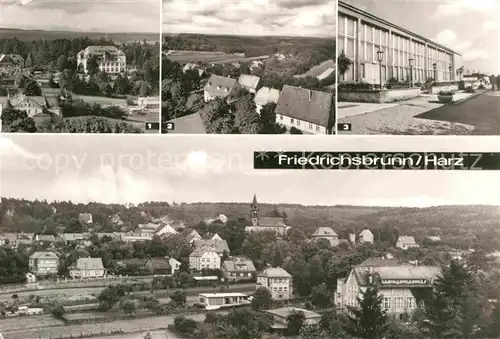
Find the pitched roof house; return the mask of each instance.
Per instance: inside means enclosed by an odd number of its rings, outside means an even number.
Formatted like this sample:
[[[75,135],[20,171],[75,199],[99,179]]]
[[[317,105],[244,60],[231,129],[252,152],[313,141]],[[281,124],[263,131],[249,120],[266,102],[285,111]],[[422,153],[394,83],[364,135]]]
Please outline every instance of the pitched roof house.
[[[276,116],[276,122],[289,128],[294,127],[306,133],[313,134],[331,134],[334,122],[334,98],[333,93],[323,92],[285,85],[282,91],[275,110]]]
[[[232,97],[236,90],[241,87],[236,79],[216,75],[212,75],[209,79],[204,88],[204,97],[205,103],[216,98],[226,98],[229,103],[234,99]]]
[[[195,230],[193,229],[184,229],[182,233],[183,238],[190,244],[191,244],[196,240],[202,239],[201,235]]]
[[[255,94],[257,91],[258,85],[260,81],[260,77],[252,75],[245,74],[241,74],[238,80],[238,82],[242,87],[246,89],[251,93]]]
[[[362,243],[369,243],[373,244],[374,242],[374,238],[373,233],[368,229],[366,228],[362,230],[358,236],[359,242]]]
[[[201,239],[197,239],[199,240],[194,240],[193,244],[194,244],[195,248],[207,247],[212,248],[220,255],[222,256],[225,251],[228,255],[230,251],[226,240],[220,240],[214,239],[216,240],[208,239],[209,240]]]
[[[320,227],[313,233],[312,238],[315,239],[323,239],[327,240],[330,244],[332,246],[337,246],[339,242],[339,238],[337,233],[332,229],[328,227]]]
[[[145,264],[146,268],[152,276],[153,275],[171,275],[172,273],[172,268],[168,259],[163,257],[155,257],[147,260]]]
[[[79,221],[82,223],[87,224],[91,224],[93,222],[92,218],[92,214],[90,213],[80,213],[79,216]]]
[[[82,279],[87,278],[95,278],[104,277],[106,273],[101,258],[93,258],[88,257],[88,258],[78,258],[76,264],[69,267],[69,275],[74,279],[78,278]]]
[[[233,258],[223,262],[222,268],[225,278],[231,281],[244,280],[251,279],[256,272],[255,266],[251,260],[244,258]]]
[[[416,248],[420,246],[416,243],[416,242],[413,236],[399,236],[398,241],[397,239],[396,247],[405,250],[411,248]]]

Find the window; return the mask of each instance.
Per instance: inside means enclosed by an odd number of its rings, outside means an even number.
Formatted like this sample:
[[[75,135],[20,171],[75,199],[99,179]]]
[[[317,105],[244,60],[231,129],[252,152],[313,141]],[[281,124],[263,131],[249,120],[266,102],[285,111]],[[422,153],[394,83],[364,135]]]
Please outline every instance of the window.
[[[316,127],[316,131],[319,131],[320,130],[320,126],[317,125]]]
[[[280,120],[283,120],[283,116],[281,115],[279,115]]]
[[[290,118],[290,121],[293,125],[294,123],[294,119],[292,118]]]
[[[339,17],[338,20],[339,20],[338,27],[338,33],[344,35],[345,33],[345,24],[346,18],[344,17]]]
[[[347,38],[349,39],[346,39],[346,50],[345,52],[347,56],[351,57],[355,57],[355,46],[354,41],[355,40]]]
[[[349,36],[353,36],[355,35],[355,31],[356,21],[349,19],[347,19],[347,34],[345,34]]]
[[[384,307],[386,310],[390,309],[390,298],[385,297],[384,299],[383,297],[383,301]]]
[[[311,129],[313,127],[311,123],[309,123],[309,129]]]
[[[406,307],[407,309],[411,309],[414,308],[413,298],[412,297],[408,297],[406,303]]]
[[[403,297],[395,297],[394,300],[395,298],[394,302],[396,310],[397,309],[402,309],[404,308],[403,301]]]
[[[300,126],[300,120],[297,120],[297,126]]]

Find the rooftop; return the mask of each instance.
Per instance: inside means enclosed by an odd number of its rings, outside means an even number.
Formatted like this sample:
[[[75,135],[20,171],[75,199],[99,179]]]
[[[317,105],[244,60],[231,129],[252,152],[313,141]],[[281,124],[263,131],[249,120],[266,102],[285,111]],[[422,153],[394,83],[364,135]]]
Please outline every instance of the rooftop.
[[[280,93],[279,89],[275,89],[267,87],[261,87],[257,92],[254,100],[256,104],[256,105],[263,106],[271,102],[277,103],[279,99]]]
[[[276,113],[289,117],[297,119],[325,127],[329,127],[332,123],[334,106],[333,101],[333,93],[323,92],[285,85],[282,91],[276,107]]]
[[[30,259],[58,259],[58,256],[53,252],[45,252],[39,251],[41,252],[34,252],[30,257]]]
[[[76,263],[76,268],[80,270],[103,270],[104,268],[101,258],[79,258]]]
[[[174,123],[174,129],[167,132],[174,134],[205,134],[207,133],[202,119],[200,113],[195,113],[188,115],[168,121]]]
[[[215,239],[215,240],[210,239],[204,240],[206,239],[198,239],[194,241],[194,245],[196,248],[203,247],[210,247],[215,249],[218,253],[222,253],[225,251],[229,253],[229,248],[226,240],[219,240]]]
[[[256,89],[260,80],[260,77],[252,75],[245,74],[241,74],[238,80],[238,81],[242,86],[247,87],[252,89]]]
[[[211,96],[223,97],[227,97],[231,92],[237,82],[237,80],[229,77],[225,77],[216,75],[212,75],[209,79],[207,83],[204,88],[205,91],[209,92]]]
[[[258,274],[258,276],[262,277],[266,277],[285,278],[291,278],[291,276],[287,271],[282,268],[278,267],[274,267],[272,268],[268,268]]]
[[[338,236],[336,232],[332,229],[328,227],[320,227],[314,232],[313,236],[334,236],[332,237]]]
[[[286,318],[291,314],[294,312],[302,312],[304,315],[306,319],[310,319],[319,318],[321,317],[321,314],[307,310],[299,308],[289,307],[283,307],[283,308],[268,310],[264,311],[267,313],[278,316],[282,318]]]
[[[213,292],[215,293],[200,293],[199,296],[202,297],[208,298],[221,297],[229,297],[227,298],[234,297],[247,297],[247,295],[242,293],[219,293]]]

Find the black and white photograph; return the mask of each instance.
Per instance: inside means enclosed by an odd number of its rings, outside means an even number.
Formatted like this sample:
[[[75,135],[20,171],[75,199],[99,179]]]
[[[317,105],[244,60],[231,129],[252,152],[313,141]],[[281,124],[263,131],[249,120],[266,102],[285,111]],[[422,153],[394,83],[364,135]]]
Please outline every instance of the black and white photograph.
[[[233,1],[217,0],[163,0],[162,51],[162,132],[169,134],[310,134],[323,135],[334,134],[335,113],[336,55],[336,0],[237,0]]]
[[[50,135],[3,134],[0,138],[0,150],[3,154],[0,249],[0,331],[4,339],[44,338],[213,339],[299,339],[324,338],[377,339],[500,338],[500,182],[496,171],[361,171],[253,170],[253,151],[279,149],[283,146],[274,136],[240,136],[238,150],[224,138],[208,138],[204,136]],[[397,151],[422,152],[431,148],[436,152],[499,152],[492,138],[442,139],[438,145],[433,138],[405,138],[395,144],[391,137],[331,138],[327,146],[322,138],[309,138],[308,147],[316,150]],[[287,150],[303,150],[303,138],[291,138],[287,143]]]
[[[338,97],[338,114],[339,134],[410,135],[500,135],[500,78],[499,43],[500,27],[498,18],[500,13],[500,0],[474,0],[426,1],[398,0],[377,1],[373,0],[338,0],[338,54],[337,59],[339,76]]]
[[[85,0],[79,1],[57,0],[1,0],[0,5],[0,105],[1,131],[9,133],[160,133],[159,128],[149,130],[148,125],[160,123],[160,99],[159,86],[161,10],[160,0]]]

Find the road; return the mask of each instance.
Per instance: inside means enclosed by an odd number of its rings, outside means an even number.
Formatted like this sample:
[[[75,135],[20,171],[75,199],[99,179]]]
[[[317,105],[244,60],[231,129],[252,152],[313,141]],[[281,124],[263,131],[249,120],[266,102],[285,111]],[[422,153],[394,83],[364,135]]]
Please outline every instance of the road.
[[[142,332],[140,333],[129,334],[127,335],[122,334],[118,336],[104,336],[94,337],[94,339],[144,339],[145,336],[147,332]],[[182,339],[173,333],[169,331],[165,331],[161,330],[159,331],[151,331],[152,339]]]
[[[475,126],[472,134],[477,135],[500,135],[500,91],[495,92],[487,92],[476,96],[470,99],[456,105],[445,105],[419,115],[415,118],[443,121],[447,121]]]

